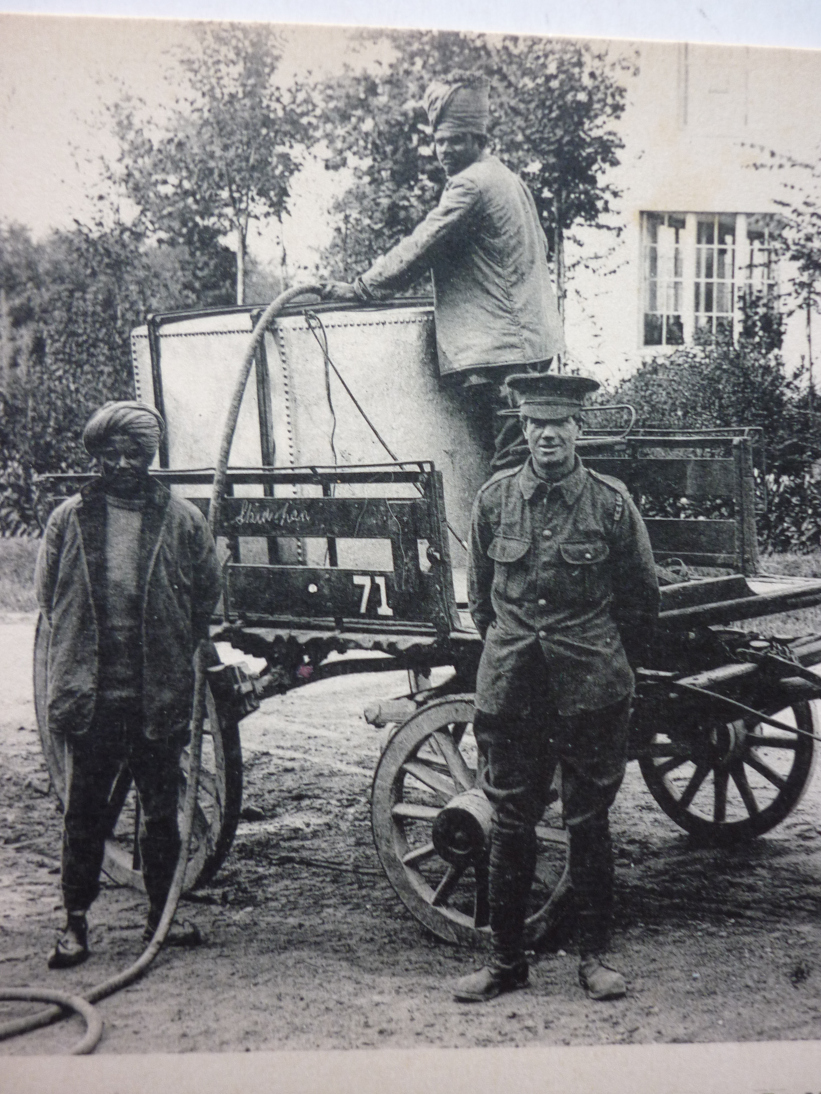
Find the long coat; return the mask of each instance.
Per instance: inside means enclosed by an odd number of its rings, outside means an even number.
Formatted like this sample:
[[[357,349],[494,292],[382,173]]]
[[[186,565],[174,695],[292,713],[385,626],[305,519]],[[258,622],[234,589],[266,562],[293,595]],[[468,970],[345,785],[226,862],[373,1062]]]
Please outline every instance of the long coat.
[[[495,157],[484,153],[476,161],[449,179],[437,207],[417,226],[413,233],[376,261],[361,279],[366,290],[377,298],[410,284],[431,268],[434,284],[436,333],[440,372],[444,374],[487,366],[519,366],[545,361],[564,349],[562,325],[548,270],[546,241],[532,194],[522,180]]]
[[[151,478],[141,525],[138,564],[138,584],[141,594],[141,669],[144,728],[148,738],[158,739],[183,729],[191,717],[194,677],[193,656],[198,640],[207,636],[209,620],[220,593],[220,571],[213,539],[201,513],[191,503],[173,496],[162,484]],[[100,632],[105,610],[106,572],[106,503],[100,480],[94,481],[59,506],[50,517],[37,559],[35,581],[38,603],[51,629],[48,657],[48,721],[51,732],[77,734],[87,731],[94,714],[98,688]]]

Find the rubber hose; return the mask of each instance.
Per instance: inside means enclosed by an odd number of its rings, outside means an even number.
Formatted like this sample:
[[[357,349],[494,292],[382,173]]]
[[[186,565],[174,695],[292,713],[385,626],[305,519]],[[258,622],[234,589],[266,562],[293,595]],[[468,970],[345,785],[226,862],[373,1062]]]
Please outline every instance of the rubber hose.
[[[99,1042],[103,1031],[102,1020],[92,1004],[87,999],[60,991],[35,988],[21,988],[19,989],[0,989],[0,1000],[13,1001],[47,1002],[57,1004],[61,1015],[67,1010],[72,1010],[80,1014],[85,1020],[87,1029],[82,1039],[74,1045],[71,1051],[72,1055],[90,1054]],[[47,1023],[40,1022],[35,1026],[30,1026],[31,1018],[23,1018],[6,1024],[5,1028],[17,1026],[17,1032],[22,1033]]]
[[[0,1024],[0,1041],[45,1026],[65,1016],[66,1008],[81,1011],[89,1027],[85,1037],[72,1048],[71,1055],[89,1054],[95,1048],[102,1034],[102,1023],[91,1006],[137,980],[154,960],[168,934],[183,888],[197,799],[206,697],[206,663],[208,640],[202,640],[195,653],[195,677],[188,778],[181,830],[181,848],[167,898],[159,924],[151,941],[138,960],[122,972],[90,990],[82,999],[45,988],[2,989],[0,998],[54,1002],[58,1004],[28,1017]],[[212,488],[208,520],[213,535],[218,527],[227,474],[228,462],[243,397],[257,348],[272,320],[296,297],[307,294],[321,295],[320,284],[306,284],[283,292],[272,301],[257,321],[248,344],[225,420]]]

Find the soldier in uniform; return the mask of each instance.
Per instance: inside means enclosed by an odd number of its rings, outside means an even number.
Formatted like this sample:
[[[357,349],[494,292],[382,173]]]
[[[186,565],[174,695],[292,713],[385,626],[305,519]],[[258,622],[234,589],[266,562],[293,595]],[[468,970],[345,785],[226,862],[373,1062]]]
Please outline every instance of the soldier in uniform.
[[[483,1001],[528,984],[528,968],[523,944],[526,908],[537,856],[536,825],[543,814],[555,769],[560,768],[563,812],[569,835],[570,872],[576,907],[580,983],[594,999],[616,998],[626,992],[625,978],[606,961],[615,873],[607,817],[625,772],[628,721],[634,680],[631,665],[638,661],[658,612],[658,585],[646,527],[624,484],[584,467],[575,450],[584,395],[600,387],[595,380],[563,374],[525,374],[509,377],[508,385],[518,401],[518,414],[530,454],[523,466],[500,471],[481,488],[474,503],[469,562],[470,611],[484,642],[477,678],[474,735],[487,761],[483,789],[495,808],[491,837],[489,894],[492,955],[489,964],[455,983],[455,998],[461,1001]]]
[[[436,154],[449,177],[438,205],[411,233],[351,283],[331,282],[324,287],[327,300],[374,302],[411,285],[430,269],[433,277],[437,351],[441,374],[458,378],[477,395],[476,410],[499,405],[497,392],[508,373],[526,370],[547,371],[553,358],[563,350],[562,325],[548,267],[547,243],[532,194],[522,180],[486,149],[489,117],[489,82],[480,74],[456,74],[446,81],[434,81],[425,92],[424,103],[433,131]],[[511,435],[521,449],[520,431],[503,428],[497,440],[497,467],[507,461]]]

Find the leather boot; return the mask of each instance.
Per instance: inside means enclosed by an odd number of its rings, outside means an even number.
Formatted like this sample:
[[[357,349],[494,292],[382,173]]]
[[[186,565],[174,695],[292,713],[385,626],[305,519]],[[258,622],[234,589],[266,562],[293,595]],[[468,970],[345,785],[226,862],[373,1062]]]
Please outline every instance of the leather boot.
[[[507,831],[493,824],[489,870],[489,899],[492,953],[490,962],[478,971],[461,978],[454,984],[454,999],[463,1002],[478,1002],[487,1001],[507,992],[528,986],[528,968],[524,948],[524,931],[527,903],[535,867],[537,843],[534,830]]]
[[[71,912],[67,914],[66,926],[48,956],[47,963],[49,969],[62,969],[75,966],[85,961],[89,957],[88,938],[88,928],[85,912]]]
[[[624,977],[607,963],[606,959],[612,915],[614,876],[612,850],[607,812],[603,812],[570,829],[570,869],[576,907],[576,926],[580,959],[579,972],[580,983],[592,1000],[618,999],[626,994],[627,989]]]
[[[529,982],[527,961],[523,960],[521,964],[508,968],[499,965],[493,962],[473,973],[462,977],[455,982],[453,991],[455,1000],[462,1002],[482,1002],[491,1000],[504,993],[527,987]]]
[[[605,1000],[623,997],[628,990],[623,975],[606,963],[603,955],[591,955],[581,959],[579,969],[579,978],[581,986],[585,989],[590,999]]]

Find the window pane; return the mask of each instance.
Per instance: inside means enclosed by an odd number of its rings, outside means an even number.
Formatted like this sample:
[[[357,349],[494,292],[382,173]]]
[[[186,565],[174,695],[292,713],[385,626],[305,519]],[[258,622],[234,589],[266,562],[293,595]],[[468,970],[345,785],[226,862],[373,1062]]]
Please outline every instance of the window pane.
[[[644,321],[644,345],[662,345],[662,337],[663,321],[661,316],[652,314],[645,314]]]
[[[666,343],[672,345],[680,345],[684,343],[683,327],[682,320],[680,315],[672,315],[667,318],[667,332]]]
[[[731,217],[723,217],[719,218],[719,242],[728,245],[733,245],[735,237],[735,216]]]
[[[714,222],[712,217],[708,220],[699,220],[697,226],[697,242],[700,244],[713,244],[714,240]]]

